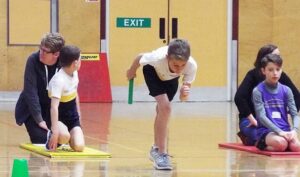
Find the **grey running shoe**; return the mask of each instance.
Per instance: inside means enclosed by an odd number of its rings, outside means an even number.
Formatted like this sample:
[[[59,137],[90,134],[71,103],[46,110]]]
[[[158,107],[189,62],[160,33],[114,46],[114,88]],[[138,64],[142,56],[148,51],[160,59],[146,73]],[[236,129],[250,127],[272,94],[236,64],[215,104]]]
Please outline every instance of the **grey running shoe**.
[[[47,133],[47,140],[45,144],[45,148],[48,150],[50,150],[49,146],[50,138],[51,140],[52,131],[49,130]],[[57,146],[57,148],[61,146],[62,145],[58,143]]]
[[[52,133],[50,130],[48,130],[47,135],[47,139],[45,145],[46,149],[49,150],[50,148],[49,149],[49,144]]]
[[[156,155],[158,156],[154,156],[153,160],[155,169],[160,170],[172,170],[173,168],[171,164],[170,157],[168,154],[164,153],[160,154]]]
[[[152,161],[154,161],[155,157],[159,155],[158,148],[159,147],[153,146],[152,145],[149,155],[149,159]]]

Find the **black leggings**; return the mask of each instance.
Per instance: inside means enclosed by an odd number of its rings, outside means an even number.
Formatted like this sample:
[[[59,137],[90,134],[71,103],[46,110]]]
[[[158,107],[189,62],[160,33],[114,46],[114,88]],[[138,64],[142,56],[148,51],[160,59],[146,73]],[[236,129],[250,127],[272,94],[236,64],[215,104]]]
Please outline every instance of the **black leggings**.
[[[44,129],[38,126],[38,125],[34,120],[32,117],[29,117],[24,123],[26,127],[28,134],[30,138],[31,143],[36,144],[42,144],[46,143],[47,137],[47,130]]]

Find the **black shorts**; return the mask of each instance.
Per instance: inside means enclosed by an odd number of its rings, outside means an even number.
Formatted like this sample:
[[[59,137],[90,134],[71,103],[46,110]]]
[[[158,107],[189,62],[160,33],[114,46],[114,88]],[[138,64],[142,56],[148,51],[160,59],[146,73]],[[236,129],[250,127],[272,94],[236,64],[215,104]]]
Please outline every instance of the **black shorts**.
[[[80,123],[78,111],[77,110],[76,101],[75,99],[69,102],[64,103],[60,103],[59,108],[59,120],[67,126],[69,131],[71,131],[74,127],[79,126],[80,128]]]
[[[259,138],[259,139],[256,144],[256,147],[261,150],[265,150],[267,146],[266,141],[266,136],[267,136],[269,132],[268,132],[264,134]]]
[[[149,65],[145,65],[143,68],[143,72],[145,80],[146,83],[150,93],[148,94],[154,97],[159,95],[166,94],[167,94],[169,101],[172,101],[178,89],[178,81],[179,77],[175,78],[171,80],[163,81],[159,78],[153,66]]]
[[[67,126],[69,132],[75,127],[77,126],[80,127],[80,122],[79,118],[76,119],[66,120],[67,119],[61,120],[62,123]]]

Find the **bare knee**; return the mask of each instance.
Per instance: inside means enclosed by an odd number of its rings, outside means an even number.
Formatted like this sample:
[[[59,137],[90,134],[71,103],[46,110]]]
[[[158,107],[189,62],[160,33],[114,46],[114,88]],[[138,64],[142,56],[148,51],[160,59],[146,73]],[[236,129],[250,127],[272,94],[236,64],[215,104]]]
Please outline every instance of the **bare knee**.
[[[72,149],[77,152],[82,152],[84,149],[85,145],[83,144],[77,144],[73,146]]]
[[[300,152],[300,143],[298,142],[292,142],[294,143],[290,143],[289,146],[290,151],[295,152]]]
[[[159,112],[162,114],[166,115],[170,115],[171,113],[171,106],[170,102],[161,104],[157,105],[159,106]]]
[[[71,135],[70,134],[67,127],[63,123],[59,121],[58,123],[59,129],[59,143],[61,144],[65,144],[69,142],[70,140]]]
[[[272,144],[272,146],[274,149],[274,151],[282,152],[286,150],[288,146],[288,142],[283,138],[279,138],[275,140],[274,140]]]
[[[61,144],[65,144],[69,142],[70,140],[70,133],[68,132],[60,132],[59,137],[59,143]]]
[[[71,136],[70,143],[70,145],[73,150],[78,152],[82,152],[84,150],[85,144],[83,133],[81,128],[77,126],[78,127],[74,127],[70,132]]]

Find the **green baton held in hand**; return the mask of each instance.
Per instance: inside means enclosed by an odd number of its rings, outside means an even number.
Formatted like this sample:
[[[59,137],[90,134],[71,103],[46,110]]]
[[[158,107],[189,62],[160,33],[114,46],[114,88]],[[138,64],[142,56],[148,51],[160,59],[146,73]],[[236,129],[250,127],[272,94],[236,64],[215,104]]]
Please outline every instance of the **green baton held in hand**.
[[[128,98],[128,104],[132,104],[133,102],[133,93],[134,79],[130,79],[129,82]]]

